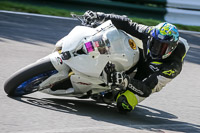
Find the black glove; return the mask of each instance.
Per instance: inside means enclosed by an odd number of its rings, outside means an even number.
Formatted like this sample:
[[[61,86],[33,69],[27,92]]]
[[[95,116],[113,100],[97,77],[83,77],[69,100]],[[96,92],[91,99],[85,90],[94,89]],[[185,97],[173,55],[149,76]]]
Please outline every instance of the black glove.
[[[108,83],[113,84],[111,85],[116,85],[123,86],[123,88],[126,88],[128,86],[129,80],[129,76],[126,75],[125,72],[117,72],[115,68],[115,65],[110,62],[109,61],[104,69],[107,75],[107,79]]]
[[[107,75],[107,80],[108,84],[113,84],[113,73],[115,73],[116,72],[115,67],[115,65],[110,62],[108,62],[105,67],[104,70]]]
[[[86,11],[83,16],[84,20],[86,23],[86,24],[90,25],[97,19],[98,19],[97,13],[89,10],[90,11]]]
[[[111,75],[112,79],[111,78],[113,85],[117,87],[118,88],[119,86],[120,90],[126,90],[129,83],[129,76],[124,73],[126,72],[117,72],[113,73],[112,77]]]

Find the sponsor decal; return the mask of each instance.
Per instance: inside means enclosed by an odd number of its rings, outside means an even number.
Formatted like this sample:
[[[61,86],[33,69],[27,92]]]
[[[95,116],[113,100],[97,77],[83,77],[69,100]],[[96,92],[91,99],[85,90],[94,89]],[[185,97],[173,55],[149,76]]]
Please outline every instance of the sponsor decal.
[[[100,46],[98,41],[95,41],[94,43],[96,47],[99,47]]]
[[[163,54],[163,59],[167,58],[172,52],[170,52],[168,53],[164,55]]]
[[[136,50],[136,45],[134,41],[135,40],[130,39],[128,40],[130,47],[134,50]]]
[[[149,68],[154,72],[160,71],[159,70],[159,68],[153,65],[149,65]]]
[[[63,62],[61,58],[59,57],[55,58],[58,60],[56,61],[60,63],[58,64],[63,64]]]
[[[132,85],[133,84],[129,84],[128,87],[137,93],[141,95],[145,95],[144,94],[141,90],[139,90]]]
[[[149,68],[154,72],[155,72],[159,71],[162,64],[162,62],[158,62],[154,61],[150,63]]]
[[[131,110],[131,108],[129,108],[129,106],[124,103],[122,103],[122,107],[127,110]]]
[[[95,51],[94,50],[94,46],[93,48],[92,42],[88,42],[84,44],[86,45],[85,46],[86,48],[88,53]]]
[[[163,71],[162,73],[166,75],[171,76],[172,74],[172,77],[174,73],[175,75],[175,71],[171,70],[167,70],[169,71]]]
[[[91,85],[91,83],[78,82],[74,82],[74,83],[82,85]]]

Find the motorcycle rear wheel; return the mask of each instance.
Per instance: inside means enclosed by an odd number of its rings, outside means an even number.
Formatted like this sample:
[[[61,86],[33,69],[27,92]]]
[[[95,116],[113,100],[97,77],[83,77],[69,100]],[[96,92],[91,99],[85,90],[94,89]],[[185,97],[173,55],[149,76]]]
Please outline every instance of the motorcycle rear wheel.
[[[4,86],[4,90],[8,95],[9,96],[15,97],[17,96],[21,96],[32,93],[38,91],[39,87],[39,84],[43,82],[45,80],[52,75],[57,73],[57,71],[52,64],[50,60],[51,59],[43,59],[43,60],[36,62],[21,69],[12,75],[10,77],[5,83]]]

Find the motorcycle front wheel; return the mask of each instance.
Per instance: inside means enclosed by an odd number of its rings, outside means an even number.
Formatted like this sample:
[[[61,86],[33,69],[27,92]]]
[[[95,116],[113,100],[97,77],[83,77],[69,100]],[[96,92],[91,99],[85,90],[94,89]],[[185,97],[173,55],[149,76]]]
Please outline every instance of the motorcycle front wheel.
[[[36,62],[21,69],[15,73],[5,82],[4,87],[5,92],[10,96],[16,97],[17,96],[21,96],[35,92],[39,90],[39,84],[41,83],[49,77],[57,73],[57,71],[52,64],[50,60],[51,59],[43,59],[43,60]]]

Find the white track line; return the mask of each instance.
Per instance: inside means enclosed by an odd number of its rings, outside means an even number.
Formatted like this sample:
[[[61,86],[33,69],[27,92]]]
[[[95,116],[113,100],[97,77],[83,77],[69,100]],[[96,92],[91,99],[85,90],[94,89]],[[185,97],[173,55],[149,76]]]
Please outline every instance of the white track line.
[[[43,17],[50,18],[61,19],[72,20],[76,20],[78,19],[67,17],[54,16],[50,15],[45,15],[32,13],[18,12],[12,11],[0,10],[0,13],[7,13],[12,14],[25,15],[32,16]],[[200,34],[200,32],[192,31],[183,30],[179,30],[179,32],[185,33]]]
[[[44,17],[50,18],[61,19],[73,20],[77,20],[78,19],[67,17],[54,16],[50,15],[45,15],[32,13],[18,12],[11,11],[1,10],[0,9],[0,13],[7,13],[11,14],[24,15],[31,16]]]
[[[198,34],[200,34],[200,32],[194,31],[181,30],[177,30],[180,31],[178,32],[185,33]]]

